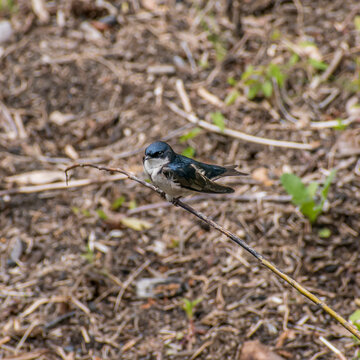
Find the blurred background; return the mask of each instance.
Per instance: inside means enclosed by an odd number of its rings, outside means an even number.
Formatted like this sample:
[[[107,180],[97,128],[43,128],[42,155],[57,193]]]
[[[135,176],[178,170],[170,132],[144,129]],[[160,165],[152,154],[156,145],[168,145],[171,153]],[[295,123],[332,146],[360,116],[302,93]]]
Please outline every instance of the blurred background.
[[[249,244],[355,324],[360,318],[360,159],[360,6],[357,0],[340,1],[274,0],[213,1],[147,0],[118,1],[62,0],[0,0],[0,358],[5,359],[297,359],[359,359],[359,345],[340,325],[258,264],[256,260],[190,215],[166,203],[157,194],[119,175],[87,168],[74,170],[67,187],[63,170],[77,161],[123,168],[143,178],[142,159],[145,147],[155,140],[166,140],[176,151],[205,162],[238,165],[251,176],[223,180],[237,191],[229,196],[193,196],[191,205],[246,240]]]

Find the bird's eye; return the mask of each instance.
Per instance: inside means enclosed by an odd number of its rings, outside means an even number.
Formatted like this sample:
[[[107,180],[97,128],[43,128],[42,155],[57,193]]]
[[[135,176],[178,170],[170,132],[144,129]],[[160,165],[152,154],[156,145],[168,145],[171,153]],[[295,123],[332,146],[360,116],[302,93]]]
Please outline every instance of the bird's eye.
[[[163,155],[164,152],[162,151],[158,151],[157,154],[157,156],[159,156]]]

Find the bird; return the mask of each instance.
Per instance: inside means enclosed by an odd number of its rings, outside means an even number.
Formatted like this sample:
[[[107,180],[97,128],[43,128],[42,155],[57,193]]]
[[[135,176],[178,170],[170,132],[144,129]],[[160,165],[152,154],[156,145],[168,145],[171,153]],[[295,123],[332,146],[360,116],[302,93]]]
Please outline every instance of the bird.
[[[172,149],[170,145],[162,141],[157,141],[150,144],[145,150],[145,155],[143,158],[144,171],[154,185],[164,192],[167,200],[174,203],[180,198],[196,192],[205,193],[216,193],[218,194],[233,193],[234,189],[230,187],[217,184],[214,180],[227,176],[242,176],[247,174],[236,170],[237,165],[222,166],[203,163],[192,159],[177,153]]]

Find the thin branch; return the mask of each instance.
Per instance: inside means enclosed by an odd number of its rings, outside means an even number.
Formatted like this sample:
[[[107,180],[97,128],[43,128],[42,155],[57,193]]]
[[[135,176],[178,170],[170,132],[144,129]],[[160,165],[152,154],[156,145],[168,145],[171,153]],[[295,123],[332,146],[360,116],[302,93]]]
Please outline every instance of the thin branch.
[[[291,148],[305,150],[313,150],[317,148],[320,144],[316,142],[308,144],[286,141],[276,140],[249,135],[245,133],[235,130],[226,128],[222,131],[219,127],[208,122],[200,119],[194,114],[188,113],[178,107],[175,103],[171,102],[167,102],[167,105],[173,112],[191,122],[192,123],[209,131],[220,134],[225,135],[238,139],[259,144],[280,147]]]
[[[212,199],[217,200],[232,200],[238,202],[251,202],[260,201],[280,203],[289,203],[291,200],[291,196],[287,195],[272,195],[260,194],[260,196],[257,194],[244,195],[228,194],[207,194],[203,195],[197,195],[186,199],[186,202],[195,202]],[[127,214],[132,215],[137,213],[150,211],[162,208],[166,208],[172,206],[171,202],[165,201],[161,202],[153,203],[137,207],[128,211]]]
[[[41,192],[53,190],[58,190],[67,188],[68,184],[65,182],[55,182],[57,183],[41,184],[43,185],[24,186],[18,187],[5,190],[0,190],[0,198],[6,196],[18,194],[24,194]],[[72,182],[71,187],[80,187],[84,186],[112,181],[122,180],[126,178],[126,176],[115,175],[107,177],[95,179],[84,179],[76,180]],[[89,166],[89,164],[86,165]]]
[[[184,108],[186,112],[192,112],[192,106],[188,95],[186,92],[184,84],[182,80],[181,79],[177,79],[176,82],[176,89],[182,102]]]
[[[264,258],[263,256],[250,246],[243,240],[206,216],[180,200],[174,201],[174,205],[180,207],[189,212],[209,225],[228,237],[231,240],[251,254],[263,265],[285,281],[299,292],[321,308],[357,338],[360,340],[360,331],[353,325],[313,294],[292,278],[280,270],[273,264]],[[133,174],[118,168],[111,168],[89,164],[74,164],[66,169],[65,171],[67,182],[68,180],[68,171],[80,167],[90,167],[105,171],[116,172],[123,174],[130,179],[139,183],[148,188],[149,188],[163,196],[164,196],[164,193],[153,185],[138,178]]]
[[[310,86],[311,89],[314,90],[322,83],[328,80],[328,79],[336,69],[340,63],[343,58],[345,51],[349,48],[348,44],[344,42],[344,43],[340,44],[339,48],[335,51],[334,56],[331,62],[327,68],[322,74],[320,77],[315,77]]]

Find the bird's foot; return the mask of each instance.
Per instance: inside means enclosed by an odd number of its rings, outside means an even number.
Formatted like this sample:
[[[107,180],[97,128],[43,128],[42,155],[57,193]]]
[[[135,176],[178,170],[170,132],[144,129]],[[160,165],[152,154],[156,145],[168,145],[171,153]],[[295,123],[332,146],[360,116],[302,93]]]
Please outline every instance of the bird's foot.
[[[180,198],[181,197],[176,197],[176,198],[172,196],[170,196],[166,194],[165,196],[167,200],[173,204],[173,205],[178,206],[178,205]]]
[[[171,201],[174,206],[178,206],[179,204],[180,197],[176,198],[173,198]]]

